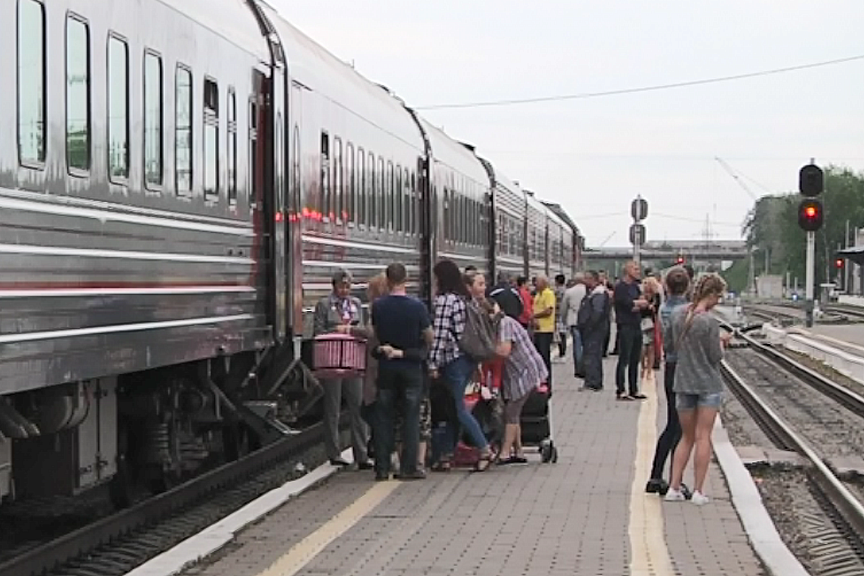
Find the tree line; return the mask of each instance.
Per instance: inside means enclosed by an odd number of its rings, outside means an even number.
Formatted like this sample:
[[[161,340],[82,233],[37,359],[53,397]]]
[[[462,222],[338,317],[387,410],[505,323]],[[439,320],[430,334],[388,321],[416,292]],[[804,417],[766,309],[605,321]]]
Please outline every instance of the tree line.
[[[757,200],[745,219],[742,230],[749,248],[753,251],[756,275],[767,273],[784,275],[788,272],[799,279],[802,288],[805,275],[806,245],[806,233],[798,226],[798,206],[802,197],[797,193],[790,192],[782,194],[765,196]],[[837,249],[846,247],[847,221],[849,226],[850,242],[854,242],[852,235],[856,227],[864,229],[864,172],[856,172],[848,168],[831,165],[825,171],[825,190],[820,199],[823,205],[824,224],[816,234],[816,284],[833,281],[836,276],[835,262]]]

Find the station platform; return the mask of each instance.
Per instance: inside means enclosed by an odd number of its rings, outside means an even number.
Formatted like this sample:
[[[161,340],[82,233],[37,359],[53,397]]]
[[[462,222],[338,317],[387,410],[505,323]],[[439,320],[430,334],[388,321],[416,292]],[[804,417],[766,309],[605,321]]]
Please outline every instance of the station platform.
[[[303,576],[452,575],[541,576],[603,575],[662,576],[767,575],[734,508],[721,470],[713,462],[706,492],[713,500],[705,506],[663,502],[658,495],[644,493],[660,421],[665,417],[662,394],[662,372],[657,373],[661,399],[653,382],[642,383],[649,400],[619,403],[614,397],[614,357],[605,360],[606,382],[603,392],[581,392],[570,363],[555,364],[554,423],[559,456],[557,464],[543,464],[534,449],[529,454],[529,465],[493,467],[483,473],[455,470],[412,482],[374,482],[372,473],[346,470],[298,497],[244,530],[219,552],[184,570],[187,576]]]
[[[814,335],[834,344],[839,345],[850,353],[860,356],[864,355],[864,332],[864,328],[859,324],[837,325],[817,325],[806,329]]]

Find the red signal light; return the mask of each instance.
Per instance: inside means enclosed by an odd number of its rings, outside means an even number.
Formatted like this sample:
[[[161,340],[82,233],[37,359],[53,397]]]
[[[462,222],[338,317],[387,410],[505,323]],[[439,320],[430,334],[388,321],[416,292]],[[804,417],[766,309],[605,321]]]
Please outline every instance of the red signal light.
[[[680,265],[684,264],[685,260],[683,256],[678,256],[676,260],[676,262],[679,266]]]
[[[799,226],[806,231],[815,231],[821,228],[823,221],[823,213],[821,201],[808,199],[803,201],[799,204],[798,213]]]
[[[838,258],[835,260],[835,264],[836,268],[841,269],[843,268],[845,263],[844,260],[845,259]]]

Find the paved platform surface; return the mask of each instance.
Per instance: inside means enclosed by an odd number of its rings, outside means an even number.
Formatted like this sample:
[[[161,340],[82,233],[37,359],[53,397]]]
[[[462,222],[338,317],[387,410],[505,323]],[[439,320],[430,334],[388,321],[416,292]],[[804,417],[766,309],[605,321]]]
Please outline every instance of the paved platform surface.
[[[860,324],[849,324],[847,325],[817,325],[807,330],[818,336],[823,336],[828,338],[827,343],[840,347],[849,353],[858,356],[864,356],[864,327]],[[852,347],[839,345],[837,341],[848,343],[853,345]]]
[[[688,503],[666,503],[643,492],[656,440],[658,417],[666,412],[651,383],[642,386],[649,399],[643,402],[615,402],[612,380],[614,358],[608,359],[606,388],[602,393],[580,392],[570,364],[555,364],[556,387],[553,400],[555,439],[560,451],[558,464],[542,464],[534,452],[528,466],[498,468],[479,474],[456,470],[415,483],[373,482],[371,473],[346,471],[282,507],[261,522],[243,531],[229,547],[184,572],[190,576],[273,576],[474,575],[519,576],[610,575],[754,576],[765,574],[733,509],[720,469],[712,464],[707,492],[714,501],[702,508]]]

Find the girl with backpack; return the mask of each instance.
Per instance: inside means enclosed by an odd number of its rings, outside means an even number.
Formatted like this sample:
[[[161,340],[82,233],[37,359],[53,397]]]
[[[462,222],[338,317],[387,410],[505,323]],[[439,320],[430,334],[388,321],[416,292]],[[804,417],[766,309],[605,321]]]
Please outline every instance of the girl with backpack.
[[[437,286],[437,295],[434,302],[433,343],[428,362],[430,377],[444,384],[452,395],[459,424],[479,451],[480,457],[476,467],[477,472],[487,470],[496,457],[483,433],[479,423],[467,409],[464,400],[466,387],[477,368],[479,362],[463,352],[460,342],[465,331],[469,304],[472,297],[466,286],[461,272],[456,264],[449,260],[442,260],[436,264],[433,270]],[[434,471],[445,471],[450,469],[450,463],[457,438],[455,423],[448,422],[446,428],[444,453],[433,466]]]

